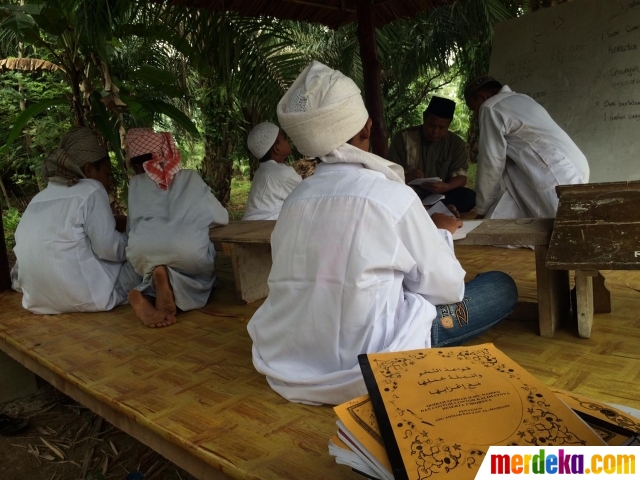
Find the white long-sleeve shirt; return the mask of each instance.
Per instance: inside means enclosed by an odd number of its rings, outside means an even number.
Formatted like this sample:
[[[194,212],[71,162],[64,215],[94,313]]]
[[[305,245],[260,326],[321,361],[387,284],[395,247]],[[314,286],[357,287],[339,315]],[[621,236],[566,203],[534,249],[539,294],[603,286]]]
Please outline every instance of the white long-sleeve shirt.
[[[287,197],[302,181],[301,176],[297,174],[293,168],[273,160],[269,160],[261,163],[254,175],[249,195],[246,209],[242,220],[277,220],[280,211],[283,203]]]
[[[206,274],[213,276],[215,249],[209,238],[209,227],[228,224],[228,212],[213,195],[210,188],[194,170],[180,170],[175,176],[167,190],[161,190],[147,174],[136,175],[131,179],[129,189],[129,215],[128,219],[129,237],[127,248],[127,257],[139,275],[144,276],[151,273],[156,266],[165,265],[188,275]]]
[[[123,290],[114,288],[125,257],[126,235],[115,231],[115,222],[109,203],[107,192],[99,182],[91,179],[82,179],[73,187],[52,183],[33,198],[24,213],[15,234],[17,263],[12,274],[14,288],[23,292],[23,307],[35,313],[42,314],[54,314],[68,312],[88,312],[109,310],[126,300]]]
[[[389,180],[381,173],[363,168],[360,163],[332,164],[320,163],[313,175],[304,181],[285,201],[271,239],[273,264],[269,280],[269,296],[250,321],[248,329],[253,342],[253,361],[257,370],[266,375],[271,387],[290,401],[337,404],[366,393],[357,358],[358,354],[430,347],[431,326],[436,314],[434,305],[460,302],[464,293],[464,272],[454,254],[449,233],[444,237],[435,226],[416,195],[408,186]]]
[[[477,192],[477,213],[484,215],[489,213],[492,218],[555,217],[558,201],[555,189],[556,185],[588,183],[589,177],[589,167],[586,158],[572,140],[555,122],[544,108],[528,96],[512,92],[508,86],[504,86],[499,93],[485,101],[479,112],[480,132],[476,186]]]

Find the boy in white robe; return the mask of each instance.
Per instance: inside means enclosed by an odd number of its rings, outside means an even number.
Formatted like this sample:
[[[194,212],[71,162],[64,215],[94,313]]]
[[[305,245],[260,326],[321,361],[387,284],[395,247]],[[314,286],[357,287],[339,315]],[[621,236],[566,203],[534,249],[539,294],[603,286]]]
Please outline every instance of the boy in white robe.
[[[263,122],[252,129],[248,136],[247,143],[249,149],[254,156],[260,160],[260,165],[254,175],[245,212],[242,220],[277,220],[282,205],[287,196],[303,181],[292,167],[285,165],[285,161],[292,153],[291,147],[284,134],[277,126],[267,122]]]
[[[228,224],[228,213],[214,196],[210,189],[195,171],[180,169],[180,156],[170,133],[155,133],[150,129],[131,129],[126,135],[127,151],[136,174],[131,180],[129,186],[128,218],[129,238],[126,255],[142,282],[129,292],[129,300],[139,319],[148,327],[164,327],[175,323],[178,308],[184,311],[200,308],[206,304],[215,280],[214,264],[215,250],[209,238],[209,226]]]
[[[107,151],[100,145],[96,136],[88,127],[74,128],[62,137],[58,149],[46,159],[43,168],[43,177],[48,179],[48,186],[31,200],[16,230],[16,264],[12,271],[12,287],[23,293],[23,307],[36,314],[54,314],[70,312],[85,312],[108,311],[127,300],[126,286],[119,280],[125,258],[126,235],[117,231],[107,192],[111,185],[111,166]]]
[[[465,87],[465,99],[468,107],[478,115],[480,128],[477,175],[476,179],[477,201],[476,209],[479,217],[498,218],[553,218],[556,214],[559,199],[554,188],[558,185],[589,183],[589,167],[585,156],[571,139],[555,122],[541,105],[526,95],[515,93],[487,74],[472,81]]]
[[[356,358],[361,353],[405,350],[454,344],[478,334],[498,322],[511,311],[517,298],[515,285],[508,275],[496,272],[479,276],[470,283],[472,294],[465,295],[464,272],[454,254],[451,235],[461,223],[456,218],[435,214],[432,221],[415,192],[404,184],[403,167],[368,153],[371,123],[359,90],[352,80],[318,62],[313,62],[301,74],[278,104],[277,111],[280,123],[301,153],[320,160],[314,174],[298,186],[285,201],[271,239],[273,265],[268,281],[270,294],[248,324],[248,330],[253,342],[253,362],[275,391],[291,401],[313,404],[337,404],[367,393]]]

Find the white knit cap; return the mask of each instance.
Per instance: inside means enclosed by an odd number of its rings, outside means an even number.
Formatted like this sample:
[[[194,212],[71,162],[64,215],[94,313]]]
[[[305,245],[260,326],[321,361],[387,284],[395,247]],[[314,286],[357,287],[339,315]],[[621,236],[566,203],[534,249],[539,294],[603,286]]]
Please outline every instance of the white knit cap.
[[[359,89],[353,80],[317,61],[313,61],[297,78],[278,104],[277,113],[280,125],[291,139],[301,154],[311,157],[321,157],[331,152],[347,142],[362,130],[369,117]]]
[[[275,143],[280,130],[279,127],[269,122],[264,122],[255,126],[248,135],[247,140],[247,145],[249,150],[256,158],[260,159],[266,155]]]

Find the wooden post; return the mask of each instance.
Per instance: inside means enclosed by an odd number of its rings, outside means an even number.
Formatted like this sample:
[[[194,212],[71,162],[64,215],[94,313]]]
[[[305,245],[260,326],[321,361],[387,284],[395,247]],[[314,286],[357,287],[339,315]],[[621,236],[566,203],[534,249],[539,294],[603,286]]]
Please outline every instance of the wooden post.
[[[592,276],[597,276],[598,272],[594,272],[575,270],[575,278],[577,305],[578,327],[580,338],[590,338],[591,334],[594,313],[593,294],[593,285]]]
[[[546,268],[545,262],[547,255],[548,247],[544,245],[535,245],[536,272],[537,290],[538,298],[539,320],[540,335],[543,337],[553,337],[556,330],[563,318],[567,318],[570,305],[570,297],[568,271],[558,270],[550,270]]]
[[[4,234],[3,224],[1,223],[2,213],[1,201],[0,204],[0,292],[8,290],[11,288],[10,272],[7,252]]]
[[[388,149],[388,135],[384,119],[384,114],[382,102],[381,81],[381,67],[378,57],[377,50],[375,20],[375,10],[372,4],[372,0],[356,0],[356,7],[358,26],[358,38],[363,69],[365,97],[365,102],[369,115],[373,122],[372,127],[371,144],[373,153],[386,159]]]

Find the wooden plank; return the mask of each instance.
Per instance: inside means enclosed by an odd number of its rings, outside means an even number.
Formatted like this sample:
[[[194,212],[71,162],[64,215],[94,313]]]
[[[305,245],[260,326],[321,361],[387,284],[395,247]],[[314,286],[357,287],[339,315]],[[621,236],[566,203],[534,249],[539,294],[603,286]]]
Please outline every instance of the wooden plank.
[[[212,242],[247,243],[270,243],[271,239],[271,234],[276,224],[276,220],[257,220],[255,221],[230,221],[229,225],[219,227],[211,228],[209,235]]]
[[[567,194],[584,194],[591,195],[589,194],[609,193],[613,191],[621,192],[627,190],[640,190],[640,181],[628,181],[624,182],[609,182],[585,184],[569,185],[560,185],[555,187],[559,198]]]
[[[570,306],[570,296],[568,271],[559,271],[547,269],[545,263],[548,249],[545,245],[540,245],[535,247],[537,293],[538,293],[539,325],[540,335],[543,337],[553,337],[562,319],[568,317]]]
[[[14,292],[0,293],[0,349],[7,351],[11,356],[108,420],[158,451],[199,478],[226,478],[216,472],[238,480],[306,479],[311,480],[331,479],[344,480],[358,477],[350,469],[337,465],[328,452],[327,441],[336,431],[334,411],[328,406],[316,407],[288,402],[270,388],[264,376],[256,371],[252,362],[252,342],[246,330],[246,319],[240,317],[220,304],[220,315],[193,311],[180,314],[176,324],[164,329],[148,329],[140,324],[130,306],[121,306],[109,312],[55,315],[33,315],[20,307],[21,295]],[[229,289],[232,281],[225,256],[220,263],[229,273],[220,272],[219,280],[222,284],[216,293]],[[255,309],[247,305],[245,318]]]
[[[249,303],[266,297],[269,293],[267,280],[272,266],[271,247],[269,244],[243,243],[223,243],[224,251],[231,257],[233,268],[236,291],[238,299],[241,303]]]
[[[576,288],[577,308],[578,326],[579,336],[582,338],[590,338],[593,322],[594,313],[593,296],[593,277],[586,275],[585,276],[581,270],[576,270],[575,280]]]
[[[627,270],[640,269],[640,191],[640,182],[617,182],[619,183],[578,185],[557,187],[560,199],[547,262],[547,266],[554,269],[605,270],[613,269]]]
[[[59,390],[118,428],[154,450],[200,480],[226,480],[231,478],[197,458],[192,456],[185,450],[149,430],[132,419],[114,409],[84,391],[80,388],[41,364],[11,345],[0,339],[0,350],[4,352],[32,372],[45,380]]]
[[[553,227],[553,219],[519,219],[499,220],[490,219],[482,221],[482,224],[468,234],[466,238],[455,242],[456,245],[512,245],[527,246],[548,245]]]

